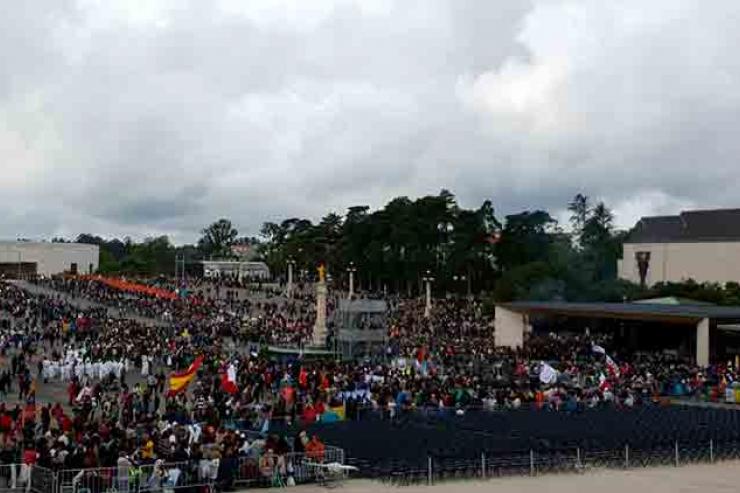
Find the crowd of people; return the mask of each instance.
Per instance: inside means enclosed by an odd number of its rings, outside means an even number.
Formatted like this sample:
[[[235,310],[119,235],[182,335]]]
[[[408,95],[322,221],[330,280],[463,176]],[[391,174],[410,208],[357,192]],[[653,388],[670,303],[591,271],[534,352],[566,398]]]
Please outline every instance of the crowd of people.
[[[305,433],[319,420],[362,419],[368,412],[393,416],[421,409],[458,412],[474,407],[502,410],[532,405],[545,409],[570,411],[605,405],[628,407],[653,404],[679,387],[685,394],[695,394],[714,387],[719,394],[735,379],[737,369],[722,365],[699,369],[682,359],[658,354],[629,354],[614,350],[615,343],[607,334],[530,334],[521,349],[495,347],[492,320],[479,302],[459,299],[437,300],[426,318],[423,303],[414,299],[389,299],[387,345],[384,352],[349,361],[272,358],[264,349],[270,345],[297,346],[311,338],[316,315],[313,294],[300,292],[289,298],[271,293],[262,297],[186,295],[171,299],[121,292],[90,279],[62,278],[37,282],[60,295],[36,294],[15,285],[0,281],[0,347],[5,365],[0,374],[0,393],[9,404],[17,381],[18,403],[0,406],[0,442],[3,446],[2,462],[32,460],[52,469],[76,469],[106,466],[128,468],[134,463],[155,465],[157,461],[194,463],[197,477],[227,478],[234,474],[234,461],[248,458],[256,476],[266,476],[269,470],[287,467],[284,458],[289,451],[310,452],[318,461],[323,451],[320,439]],[[200,356],[202,363],[189,387],[176,393],[168,390],[167,375],[187,369]],[[61,379],[68,388],[65,402],[39,398],[39,385],[58,386]],[[269,435],[276,422],[304,432],[295,439]],[[80,299],[95,302],[84,310],[74,303]],[[260,432],[260,438],[240,432],[246,428]],[[119,309],[116,317],[110,316],[109,307]]]

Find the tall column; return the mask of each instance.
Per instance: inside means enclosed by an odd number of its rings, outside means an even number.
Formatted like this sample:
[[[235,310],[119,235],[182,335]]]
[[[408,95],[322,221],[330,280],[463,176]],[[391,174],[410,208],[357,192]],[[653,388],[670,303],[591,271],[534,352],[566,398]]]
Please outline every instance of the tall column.
[[[426,292],[425,313],[425,317],[429,317],[431,312],[431,282],[427,280],[426,285]]]
[[[705,367],[709,365],[710,344],[709,329],[710,323],[708,318],[704,318],[697,324],[696,335],[696,364],[701,367]]]
[[[424,277],[420,280],[425,283],[426,295],[424,315],[425,318],[429,318],[431,314],[431,284],[435,279],[431,275],[431,271],[427,270]]]
[[[322,348],[326,346],[327,331],[326,322],[326,314],[327,288],[325,280],[323,266],[319,270],[319,281],[316,285],[316,319],[313,334],[313,345]]]
[[[293,268],[295,264],[294,260],[291,259],[287,261],[288,267],[288,275],[287,290],[287,294],[288,298],[291,298],[293,293]]]
[[[348,299],[352,299],[354,295],[354,274],[356,273],[356,269],[353,262],[350,262],[350,264],[347,270],[349,277],[349,282]]]

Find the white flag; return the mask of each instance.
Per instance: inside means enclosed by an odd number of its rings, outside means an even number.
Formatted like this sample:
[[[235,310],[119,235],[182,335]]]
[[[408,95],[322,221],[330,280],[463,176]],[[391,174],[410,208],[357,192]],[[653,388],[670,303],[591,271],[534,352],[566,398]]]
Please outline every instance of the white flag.
[[[618,366],[609,355],[606,355],[606,365],[611,377],[617,377],[617,379],[620,375],[620,370]]]
[[[542,361],[541,365],[539,377],[541,382],[545,384],[552,384],[556,382],[557,378],[557,371],[552,367],[546,363]]]
[[[605,354],[606,354],[606,352],[604,348],[598,345],[594,344],[593,346],[592,344],[592,350],[594,353]]]

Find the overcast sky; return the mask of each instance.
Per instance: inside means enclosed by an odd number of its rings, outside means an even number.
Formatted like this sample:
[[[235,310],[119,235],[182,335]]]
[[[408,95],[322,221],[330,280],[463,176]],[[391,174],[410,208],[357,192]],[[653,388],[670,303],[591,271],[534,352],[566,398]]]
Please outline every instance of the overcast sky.
[[[605,1],[517,0],[121,0],[25,0],[4,3],[0,26],[0,238],[71,236],[83,231],[106,236],[169,234],[177,242],[196,240],[199,228],[220,217],[230,217],[243,234],[255,234],[262,222],[294,216],[315,217],[361,203],[376,207],[399,195],[417,196],[450,189],[464,206],[473,207],[490,198],[499,214],[543,207],[557,214],[579,190],[606,201],[616,212],[619,225],[629,226],[641,215],[678,212],[683,208],[740,207],[740,28],[740,1],[633,0]]]

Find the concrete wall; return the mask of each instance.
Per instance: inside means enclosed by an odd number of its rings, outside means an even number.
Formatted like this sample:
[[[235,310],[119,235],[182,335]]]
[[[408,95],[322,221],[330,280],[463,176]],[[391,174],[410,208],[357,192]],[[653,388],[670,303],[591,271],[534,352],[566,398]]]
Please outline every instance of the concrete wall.
[[[706,318],[700,321],[697,325],[696,340],[696,366],[705,367],[709,365],[710,353],[710,338],[709,334],[710,326],[710,320]]]
[[[72,263],[77,263],[78,274],[86,274],[97,271],[99,264],[99,246],[93,245],[70,243],[22,242],[0,242],[0,263],[13,263],[37,263],[37,274],[47,276],[70,271]]]
[[[740,282],[740,242],[706,242],[704,243],[660,243],[624,244],[624,251],[623,258],[618,264],[618,274],[620,278],[639,283],[640,279],[639,272],[635,258],[635,252],[651,252],[651,256],[646,281],[648,286],[661,282],[680,282],[687,279],[693,279],[699,282],[718,282],[722,283],[730,281]]]

